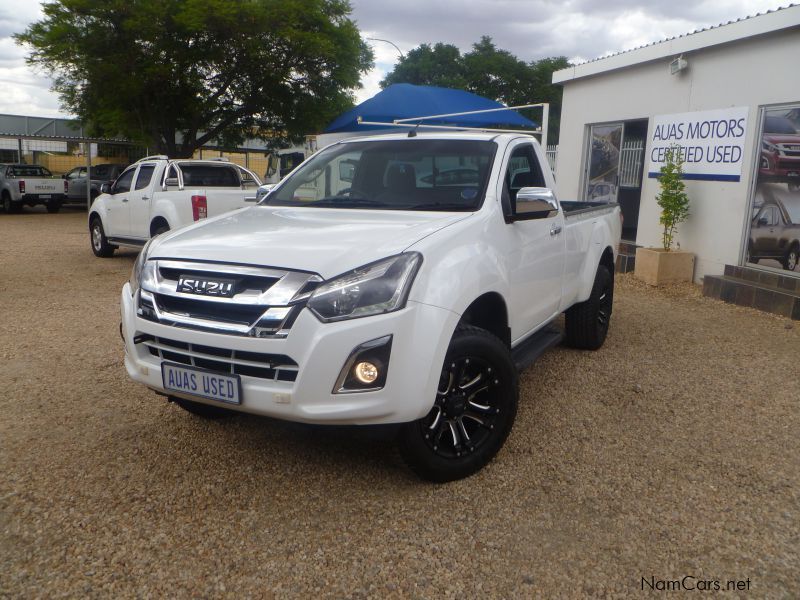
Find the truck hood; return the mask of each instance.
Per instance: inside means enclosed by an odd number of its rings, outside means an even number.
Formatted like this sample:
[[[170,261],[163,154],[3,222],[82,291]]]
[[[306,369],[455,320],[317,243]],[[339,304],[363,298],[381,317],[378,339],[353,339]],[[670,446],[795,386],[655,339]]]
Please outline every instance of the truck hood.
[[[373,261],[399,253],[428,235],[468,217],[470,213],[308,208],[257,206],[225,214],[158,237],[149,248],[148,257],[212,261],[270,266],[318,273],[326,279]]]

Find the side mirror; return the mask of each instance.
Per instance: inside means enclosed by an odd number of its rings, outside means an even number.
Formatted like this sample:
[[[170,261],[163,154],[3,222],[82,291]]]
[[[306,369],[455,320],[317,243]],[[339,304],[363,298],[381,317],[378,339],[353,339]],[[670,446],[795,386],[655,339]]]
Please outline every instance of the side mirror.
[[[105,194],[110,194],[111,192],[112,185],[110,183],[106,182],[101,184],[100,189],[100,193]]]
[[[258,202],[268,195],[270,191],[274,188],[276,184],[264,184],[258,187],[254,201]],[[247,197],[246,200],[250,200]]]
[[[523,187],[518,191],[511,216],[506,218],[507,222],[512,222],[524,220],[540,219],[552,217],[558,214],[559,206],[558,202],[553,192],[549,188],[535,187]]]
[[[339,163],[339,177],[340,181],[348,182],[352,182],[354,180],[354,176],[356,165],[356,161],[350,160],[345,160]]]

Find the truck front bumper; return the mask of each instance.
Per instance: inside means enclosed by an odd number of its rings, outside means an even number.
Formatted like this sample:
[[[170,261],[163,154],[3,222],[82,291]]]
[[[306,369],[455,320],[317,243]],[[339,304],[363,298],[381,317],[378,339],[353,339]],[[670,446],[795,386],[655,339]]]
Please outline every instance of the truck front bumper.
[[[292,421],[334,424],[383,424],[413,421],[426,415],[433,405],[444,359],[450,339],[460,318],[456,313],[433,306],[411,302],[402,310],[387,314],[331,323],[321,323],[307,308],[301,312],[286,338],[255,338],[187,329],[152,322],[138,316],[129,284],[125,284],[121,294],[122,331],[125,347],[125,365],[130,378],[156,391],[199,402]],[[151,337],[223,350],[286,355],[298,364],[295,381],[285,381],[241,375],[241,404],[233,405],[166,390],[162,384],[161,358],[152,354],[146,344],[136,341]],[[333,393],[338,378],[353,350],[364,343],[389,335],[393,338],[385,385],[382,389],[373,391]]]

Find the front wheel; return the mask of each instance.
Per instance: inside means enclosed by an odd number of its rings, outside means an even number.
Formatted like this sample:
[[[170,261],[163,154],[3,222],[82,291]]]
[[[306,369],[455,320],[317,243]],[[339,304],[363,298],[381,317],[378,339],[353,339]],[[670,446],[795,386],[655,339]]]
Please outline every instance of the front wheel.
[[[606,266],[600,265],[597,270],[590,297],[585,301],[574,305],[565,312],[565,334],[567,344],[574,348],[593,350],[599,349],[606,339],[613,307],[613,276]]]
[[[485,330],[470,326],[460,326],[456,331],[450,344],[442,371],[434,405],[429,414],[420,420],[403,425],[397,438],[400,454],[411,469],[421,478],[435,482],[453,481],[472,475],[488,463],[500,450],[511,430],[516,415],[518,394],[517,372],[507,346],[498,338]]]
[[[105,235],[100,218],[96,217],[91,221],[90,230],[90,239],[92,250],[95,256],[104,258],[111,257],[117,247],[109,243]]]
[[[782,262],[784,269],[790,271],[795,271],[797,267],[798,263],[800,259],[800,246],[794,244],[789,250],[785,256]]]

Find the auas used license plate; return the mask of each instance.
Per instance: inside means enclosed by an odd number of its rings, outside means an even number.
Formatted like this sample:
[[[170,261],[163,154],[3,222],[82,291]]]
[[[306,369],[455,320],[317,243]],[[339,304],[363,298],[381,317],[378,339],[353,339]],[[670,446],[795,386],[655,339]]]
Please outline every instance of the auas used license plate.
[[[185,393],[226,403],[241,404],[241,385],[239,376],[227,375],[192,367],[188,367],[167,363],[162,363],[162,374],[163,386],[167,390]]]

